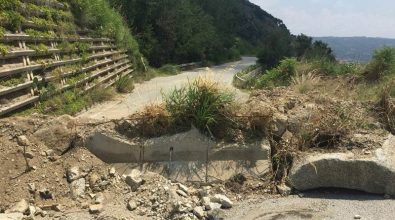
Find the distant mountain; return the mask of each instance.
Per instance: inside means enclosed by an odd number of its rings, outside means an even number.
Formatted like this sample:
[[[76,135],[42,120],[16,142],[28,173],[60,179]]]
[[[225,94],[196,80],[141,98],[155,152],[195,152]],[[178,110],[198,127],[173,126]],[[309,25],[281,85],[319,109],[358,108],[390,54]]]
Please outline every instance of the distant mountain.
[[[341,61],[366,62],[370,60],[375,49],[380,48],[384,46],[390,46],[395,47],[395,39],[381,38],[357,37],[315,37],[314,40],[320,40],[328,44],[332,48],[337,59]]]

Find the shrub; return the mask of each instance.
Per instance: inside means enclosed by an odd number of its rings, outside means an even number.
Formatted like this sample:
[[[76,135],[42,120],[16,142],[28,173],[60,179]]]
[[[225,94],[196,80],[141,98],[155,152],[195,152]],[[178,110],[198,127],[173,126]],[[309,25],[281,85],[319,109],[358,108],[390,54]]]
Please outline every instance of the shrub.
[[[134,83],[132,79],[130,77],[126,76],[121,76],[115,83],[115,87],[117,91],[117,92],[122,93],[128,93],[133,91],[134,87]]]
[[[4,56],[9,52],[9,47],[6,45],[0,43],[0,54]]]
[[[366,67],[365,72],[364,74],[367,80],[372,81],[376,81],[382,79],[384,76],[389,75],[395,74],[395,48],[388,47],[384,47],[384,48],[376,50],[374,54],[372,59]]]
[[[69,0],[72,7],[72,11],[74,15],[80,26],[87,27],[93,30],[95,30],[96,34],[100,36],[114,38],[119,47],[127,50],[131,56],[135,65],[135,67],[139,70],[143,69],[144,64],[143,63],[142,57],[139,51],[139,47],[137,42],[131,34],[131,33],[123,19],[123,17],[112,8],[110,6],[108,0]]]
[[[226,127],[226,125],[232,123],[231,114],[231,106],[234,102],[234,94],[228,91],[220,89],[218,83],[202,78],[198,78],[197,80],[187,86],[180,89],[175,89],[169,94],[164,97],[166,108],[167,110],[176,121],[176,123],[189,125],[191,124],[195,126],[200,130],[204,132],[214,132],[216,125],[221,125],[221,127]]]
[[[303,73],[293,77],[292,80],[292,85],[296,91],[297,90],[299,93],[303,94],[307,92],[312,90],[315,86],[319,80],[319,77],[314,74],[314,71],[312,71],[304,75]]]
[[[281,61],[278,67],[270,70],[266,71],[266,73],[258,79],[256,87],[259,88],[268,88],[278,86],[282,86],[289,85],[290,82],[293,76],[296,75],[296,70],[297,60],[293,58],[288,58]]]
[[[389,131],[395,134],[395,80],[391,82],[386,86],[385,86],[381,94],[380,101],[379,100],[380,116],[381,120],[385,123]]]
[[[181,71],[181,70],[178,66],[169,64],[167,64],[163,66],[158,69],[159,72],[167,75],[175,75],[180,73]]]

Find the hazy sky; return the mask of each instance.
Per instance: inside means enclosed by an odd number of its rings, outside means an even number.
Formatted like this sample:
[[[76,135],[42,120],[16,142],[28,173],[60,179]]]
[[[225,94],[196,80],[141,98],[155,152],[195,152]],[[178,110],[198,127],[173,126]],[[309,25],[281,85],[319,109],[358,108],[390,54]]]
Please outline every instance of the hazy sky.
[[[358,36],[381,37],[388,37],[395,38],[395,0],[249,0],[256,4],[276,17],[282,20],[291,31],[294,34],[304,33],[311,36]]]

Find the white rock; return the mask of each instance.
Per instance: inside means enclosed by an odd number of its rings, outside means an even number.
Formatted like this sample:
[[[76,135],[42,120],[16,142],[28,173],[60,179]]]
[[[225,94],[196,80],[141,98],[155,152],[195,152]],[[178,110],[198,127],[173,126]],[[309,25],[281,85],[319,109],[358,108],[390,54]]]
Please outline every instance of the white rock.
[[[207,210],[211,210],[210,202],[210,198],[208,197],[202,197],[202,204],[205,208]]]
[[[29,146],[30,144],[30,143],[26,136],[24,135],[20,136],[18,136],[17,139],[17,143],[21,146]]]
[[[128,202],[127,206],[128,210],[133,211],[137,208],[137,206],[136,202],[135,202],[131,200],[131,201]]]
[[[116,173],[116,169],[113,167],[111,167],[109,171],[109,175],[112,177],[115,177]]]
[[[8,210],[4,213],[25,213],[27,210],[28,212],[29,206],[28,202],[24,199],[22,199],[22,200],[15,204]]]
[[[74,197],[78,197],[84,195],[85,191],[86,183],[84,178],[79,178],[81,179],[76,180],[71,183],[70,184],[71,192]]]
[[[354,219],[360,219],[363,218],[359,215],[356,215],[355,214]]]
[[[89,212],[92,214],[98,214],[102,211],[103,207],[103,205],[101,204],[97,204],[93,205],[90,205],[89,208]]]
[[[220,209],[222,206],[220,203],[210,202],[208,206],[205,208],[208,210]]]
[[[37,211],[35,206],[29,206],[28,211],[28,212],[30,216],[34,216],[35,215]]]
[[[190,194],[189,189],[188,187],[180,183],[178,185],[179,189],[180,189],[186,193],[188,196]]]
[[[34,153],[30,151],[26,151],[28,152],[25,152],[24,156],[29,159],[33,159],[34,157]]]
[[[286,185],[284,184],[280,184],[282,185],[277,185],[276,187],[279,193],[283,196],[287,196],[291,194],[292,189]]]
[[[138,170],[134,169],[128,174],[124,175],[125,182],[131,187],[132,191],[136,191],[140,186],[142,183],[141,172]]]
[[[0,213],[0,220],[22,220],[24,217],[25,216],[21,213]]]
[[[101,193],[97,193],[99,194],[96,194],[94,198],[95,198],[95,204],[103,204],[105,199],[104,195]]]
[[[80,178],[80,172],[79,167],[75,166],[73,167],[68,168],[67,172],[66,173],[68,181],[71,182]]]
[[[176,190],[177,194],[183,197],[187,197],[188,196],[185,192],[181,190],[177,190],[177,192]]]
[[[218,203],[222,205],[221,208],[227,209],[232,207],[233,205],[233,204],[229,198],[224,195],[218,194],[217,194],[210,198],[210,200],[211,202]]]
[[[193,211],[194,215],[200,219],[203,219],[204,217],[204,213],[205,215],[203,208],[204,207],[198,206],[194,208]]]

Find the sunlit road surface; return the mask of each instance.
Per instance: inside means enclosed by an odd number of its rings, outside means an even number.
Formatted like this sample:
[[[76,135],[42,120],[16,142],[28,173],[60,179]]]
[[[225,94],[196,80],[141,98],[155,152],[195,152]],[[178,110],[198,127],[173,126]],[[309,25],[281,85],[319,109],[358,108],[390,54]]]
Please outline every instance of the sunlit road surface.
[[[79,117],[101,120],[102,119],[118,119],[125,118],[138,111],[148,104],[156,103],[160,103],[164,94],[168,93],[175,88],[179,88],[199,77],[207,77],[212,79],[233,90],[236,94],[238,101],[244,101],[248,99],[248,94],[232,87],[233,78],[235,74],[251,65],[255,64],[257,58],[251,57],[243,57],[242,60],[208,68],[200,68],[188,71],[185,71],[178,75],[162,77],[158,77],[140,84],[136,84],[133,92],[129,94],[124,95],[116,100],[100,104],[93,107],[87,111],[81,113]]]

